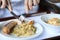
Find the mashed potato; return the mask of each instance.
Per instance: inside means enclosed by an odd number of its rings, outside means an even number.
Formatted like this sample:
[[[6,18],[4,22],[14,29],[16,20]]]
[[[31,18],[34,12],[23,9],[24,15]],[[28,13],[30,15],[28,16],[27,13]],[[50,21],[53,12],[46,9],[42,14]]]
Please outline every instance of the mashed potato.
[[[36,28],[33,26],[34,22],[32,21],[28,21],[30,22],[26,22],[19,24],[21,25],[18,25],[14,28],[12,33],[16,35],[17,36],[30,36],[36,33]]]
[[[47,23],[50,24],[57,26],[60,26],[60,19],[58,18],[52,18],[48,20]]]

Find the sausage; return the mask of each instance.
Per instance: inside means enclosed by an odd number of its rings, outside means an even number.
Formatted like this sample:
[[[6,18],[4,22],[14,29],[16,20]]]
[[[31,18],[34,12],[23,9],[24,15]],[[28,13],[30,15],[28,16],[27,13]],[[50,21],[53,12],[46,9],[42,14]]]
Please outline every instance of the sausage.
[[[10,33],[12,28],[14,28],[17,24],[17,22],[12,21],[8,23],[9,24],[4,25],[2,31],[4,32],[2,33],[9,34]]]

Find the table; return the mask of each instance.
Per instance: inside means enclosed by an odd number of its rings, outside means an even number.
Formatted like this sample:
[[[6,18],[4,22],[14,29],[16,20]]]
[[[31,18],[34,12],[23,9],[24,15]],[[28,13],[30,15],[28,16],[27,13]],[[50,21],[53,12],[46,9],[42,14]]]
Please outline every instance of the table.
[[[50,8],[46,5],[43,5],[41,2],[39,5],[39,8],[37,12],[32,14],[22,14],[25,15],[27,17],[31,17],[31,15],[38,13],[44,12],[49,13],[51,12]],[[45,39],[43,40],[56,40],[60,39],[60,36],[58,36],[54,37]],[[0,21],[10,20],[11,19],[15,19],[13,16],[12,17],[2,18],[0,18]],[[60,13],[59,11],[60,11],[60,9],[58,12],[56,11],[53,12],[58,13]],[[19,16],[19,15],[18,14],[18,16]]]

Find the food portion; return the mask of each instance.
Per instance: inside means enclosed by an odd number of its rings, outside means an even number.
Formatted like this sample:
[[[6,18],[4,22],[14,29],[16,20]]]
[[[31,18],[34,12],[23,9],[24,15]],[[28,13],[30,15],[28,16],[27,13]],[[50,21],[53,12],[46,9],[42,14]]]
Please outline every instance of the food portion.
[[[30,21],[26,21],[21,23],[18,21],[12,21],[3,26],[2,30],[4,34],[12,34],[18,36],[26,36],[24,37],[34,35],[36,32],[36,27],[34,27],[34,21],[32,20]],[[18,23],[19,23],[19,24],[18,25]]]
[[[60,19],[58,18],[52,18],[48,20],[47,23],[50,24],[57,26],[60,26]]]
[[[9,24],[4,25],[3,30],[2,28],[3,33],[7,34],[11,33],[12,30],[10,29],[13,29],[17,24],[17,22],[12,21],[8,23]]]
[[[12,35],[13,34],[17,36],[30,36],[35,34],[36,32],[36,27],[34,27],[34,21],[30,21],[28,22],[24,22],[19,25],[15,25],[17,26],[13,29]]]

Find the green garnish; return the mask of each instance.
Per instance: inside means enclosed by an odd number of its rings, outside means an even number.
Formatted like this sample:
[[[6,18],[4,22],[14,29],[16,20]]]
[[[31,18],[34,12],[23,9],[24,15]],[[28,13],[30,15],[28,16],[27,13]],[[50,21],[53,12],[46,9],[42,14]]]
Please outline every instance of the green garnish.
[[[60,19],[56,21],[58,22],[59,23],[60,23]]]

